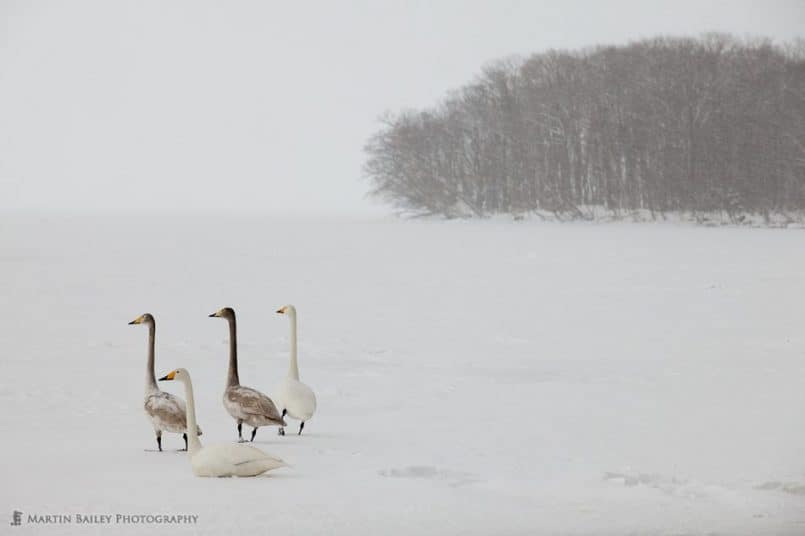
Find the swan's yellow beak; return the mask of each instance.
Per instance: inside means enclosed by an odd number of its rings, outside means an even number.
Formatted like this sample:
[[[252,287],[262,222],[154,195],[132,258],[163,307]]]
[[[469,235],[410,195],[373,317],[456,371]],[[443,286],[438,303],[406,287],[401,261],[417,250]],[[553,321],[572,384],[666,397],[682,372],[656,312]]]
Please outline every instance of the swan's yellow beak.
[[[132,325],[141,324],[144,320],[145,315],[141,315],[127,324]]]
[[[165,376],[161,378],[159,378],[159,381],[167,381],[174,380],[174,378],[176,374],[176,370],[175,370],[173,371],[172,371]]]
[[[276,313],[281,314],[285,314],[287,310],[287,306],[285,306],[276,311]]]

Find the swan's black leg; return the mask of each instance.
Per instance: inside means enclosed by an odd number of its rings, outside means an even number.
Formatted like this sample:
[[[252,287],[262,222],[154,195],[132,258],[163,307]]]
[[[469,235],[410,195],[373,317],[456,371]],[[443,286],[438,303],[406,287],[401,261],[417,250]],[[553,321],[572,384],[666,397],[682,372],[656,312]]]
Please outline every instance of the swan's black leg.
[[[237,428],[238,432],[239,442],[244,442],[242,435],[242,421],[240,420],[238,420],[237,424]]]
[[[252,432],[250,441],[252,441],[253,442],[257,432],[258,427],[254,427]]]
[[[302,421],[300,425],[300,426],[299,430],[298,435],[301,435],[302,431],[304,427],[304,421]]]
[[[283,426],[280,426],[278,430],[278,435],[283,436],[285,435],[285,431]],[[283,409],[282,414],[282,415],[283,420],[287,413],[287,409]]]
[[[188,449],[188,441],[187,434],[185,433],[183,433],[183,437],[185,444],[185,449],[183,450],[187,451]]]
[[[161,453],[162,452],[161,439],[161,431],[157,431],[156,434],[156,438],[158,445],[158,449]]]

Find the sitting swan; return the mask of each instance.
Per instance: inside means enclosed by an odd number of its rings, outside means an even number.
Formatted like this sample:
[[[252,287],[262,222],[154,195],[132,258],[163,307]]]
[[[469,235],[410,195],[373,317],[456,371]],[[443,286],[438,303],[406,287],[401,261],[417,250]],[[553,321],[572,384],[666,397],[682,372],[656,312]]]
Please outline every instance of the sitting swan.
[[[316,398],[312,389],[300,381],[297,359],[297,323],[296,310],[293,305],[287,305],[275,312],[282,314],[287,314],[290,320],[291,327],[290,332],[290,362],[288,374],[281,384],[275,390],[278,406],[282,412],[282,416],[289,415],[293,418],[301,421],[298,434],[301,435],[305,422],[312,417],[316,409]],[[280,435],[284,435],[284,429],[280,427]]]
[[[183,400],[169,393],[161,391],[157,386],[154,369],[155,325],[155,319],[151,314],[145,313],[129,323],[129,325],[145,324],[149,326],[148,354],[145,390],[144,409],[154,428],[159,451],[162,451],[161,439],[163,431],[182,433],[185,443],[185,451],[188,445],[185,404]],[[198,435],[202,434],[201,429],[194,425]]]
[[[240,385],[237,366],[237,341],[235,312],[232,308],[226,307],[208,316],[225,318],[228,322],[230,335],[230,349],[229,366],[225,391],[223,397],[223,403],[227,411],[237,422],[239,441],[244,442],[242,435],[242,422],[253,427],[250,441],[254,440],[258,427],[269,425],[286,426],[286,423],[271,399],[258,391]]]
[[[197,436],[191,436],[189,442],[188,453],[193,471],[196,476],[207,477],[255,476],[286,465],[282,460],[271,456],[254,447],[237,444],[220,444],[203,447]],[[194,398],[191,377],[186,369],[179,368],[162,377],[159,381],[166,381],[177,380],[184,384],[185,396],[187,400],[186,413],[186,421],[191,428],[196,426],[196,420]]]

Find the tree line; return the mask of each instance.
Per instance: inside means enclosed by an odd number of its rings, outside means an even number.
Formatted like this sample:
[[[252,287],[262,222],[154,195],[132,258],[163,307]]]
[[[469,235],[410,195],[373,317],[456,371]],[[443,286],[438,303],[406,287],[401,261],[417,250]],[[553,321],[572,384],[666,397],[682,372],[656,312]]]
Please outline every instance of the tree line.
[[[365,170],[375,195],[406,211],[450,216],[551,211],[559,215],[583,217],[592,206],[617,214],[640,209],[654,214],[672,211],[724,211],[732,217],[749,212],[764,213],[805,209],[805,44],[801,41],[780,46],[765,40],[741,40],[725,35],[708,35],[697,38],[655,38],[620,46],[603,46],[577,51],[550,51],[519,60],[500,60],[485,67],[473,82],[449,94],[442,102],[429,109],[386,114],[379,129],[367,143]]]

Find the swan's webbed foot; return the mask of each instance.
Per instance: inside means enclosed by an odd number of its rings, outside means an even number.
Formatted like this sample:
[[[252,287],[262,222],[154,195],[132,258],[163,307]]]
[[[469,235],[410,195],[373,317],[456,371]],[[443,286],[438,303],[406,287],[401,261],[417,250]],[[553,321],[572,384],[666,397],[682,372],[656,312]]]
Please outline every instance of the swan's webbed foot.
[[[257,432],[258,427],[254,427],[252,432],[250,441],[253,442]]]
[[[302,421],[299,428],[298,435],[301,435],[302,431],[304,427],[304,421]]]

